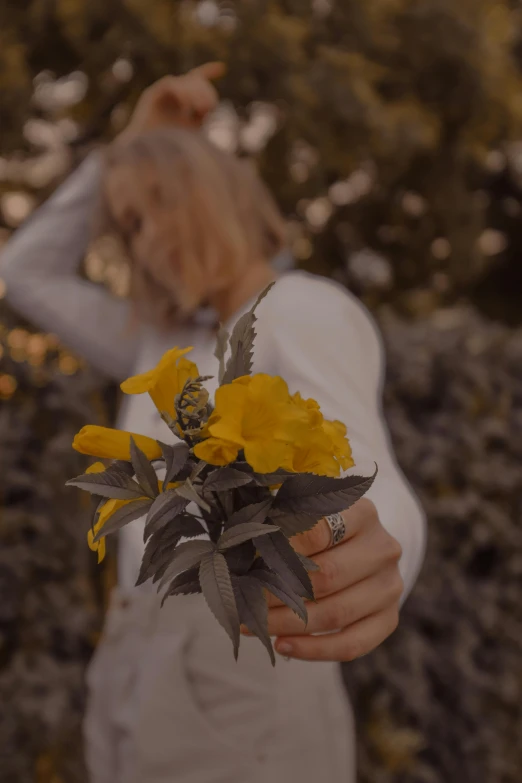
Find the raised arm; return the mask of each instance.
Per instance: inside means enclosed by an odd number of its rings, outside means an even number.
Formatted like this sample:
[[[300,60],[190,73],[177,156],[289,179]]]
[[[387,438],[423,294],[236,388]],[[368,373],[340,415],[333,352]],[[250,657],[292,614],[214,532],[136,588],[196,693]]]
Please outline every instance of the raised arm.
[[[400,568],[404,583],[404,598],[414,584],[423,559],[425,544],[425,516],[395,457],[382,410],[382,389],[385,367],[384,352],[380,336],[370,316],[359,302],[334,283],[302,275],[298,295],[292,293],[292,275],[280,281],[274,290],[278,301],[274,298],[281,338],[275,341],[280,374],[288,381],[291,392],[299,390],[304,397],[312,397],[318,401],[326,418],[341,420],[347,427],[356,467],[348,472],[371,474],[377,462],[378,474],[373,485],[365,497],[373,501],[377,509],[381,523],[400,544],[402,549]]]
[[[311,530],[293,538],[295,548],[303,555],[313,558],[320,570],[311,574],[316,601],[308,605],[308,621],[306,628],[291,610],[269,597],[269,633],[277,637],[276,648],[281,654],[308,660],[348,661],[370,652],[396,630],[399,619],[399,607],[414,583],[423,558],[425,542],[425,522],[423,513],[395,459],[381,410],[381,390],[384,365],[382,348],[375,327],[366,311],[339,287],[302,273],[283,277],[259,307],[260,332],[269,335],[259,341],[259,349],[275,372],[286,379],[291,393],[299,391],[303,397],[318,400],[325,418],[341,420],[347,427],[356,465],[352,472],[371,476],[376,461],[380,470],[368,494],[344,511],[335,542],[328,521],[323,519]]]
[[[40,329],[54,333],[68,346],[109,377],[119,381],[131,374],[134,366],[136,347],[136,337],[129,334],[129,304],[114,297],[102,287],[81,279],[78,274],[78,269],[88,247],[91,228],[92,212],[100,183],[101,165],[99,153],[92,153],[55,193],[13,236],[4,247],[0,255],[0,275],[6,283],[6,297],[9,304]]]
[[[0,275],[6,283],[8,302],[41,329],[54,332],[68,345],[109,376],[119,381],[131,374],[134,366],[137,336],[129,331],[129,304],[113,297],[103,289],[79,278],[76,272],[88,246],[92,208],[100,182],[100,162],[98,154],[88,158],[47,203],[37,211],[6,245],[0,257]],[[166,76],[144,91],[136,106],[129,125],[120,135],[121,142],[160,126],[178,125],[197,130],[208,113],[217,106],[218,96],[210,81],[223,74],[224,66],[220,63],[207,63],[180,77]]]

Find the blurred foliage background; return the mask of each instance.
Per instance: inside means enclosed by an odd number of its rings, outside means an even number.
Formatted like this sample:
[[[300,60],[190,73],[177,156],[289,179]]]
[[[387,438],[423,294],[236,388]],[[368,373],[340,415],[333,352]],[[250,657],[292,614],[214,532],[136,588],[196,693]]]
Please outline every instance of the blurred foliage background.
[[[386,411],[399,459],[431,517],[429,553],[419,583],[404,609],[401,629],[372,656],[345,667],[346,681],[359,713],[360,783],[514,783],[520,779],[522,704],[520,581],[521,574],[522,294],[522,4],[515,0],[243,0],[0,0],[0,245],[92,148],[111,139],[124,125],[140,91],[161,75],[182,72],[208,59],[224,59],[229,69],[219,85],[223,100],[206,130],[218,145],[255,159],[287,216],[293,253],[302,267],[342,281],[366,302],[380,322],[389,352]],[[117,406],[116,392],[50,335],[40,334],[17,317],[0,298],[0,782],[79,783],[85,780],[80,739],[84,669],[99,631],[113,566],[97,570],[84,543],[86,523],[79,499],[61,486],[83,464],[69,449],[73,433],[86,421],[111,422]],[[126,279],[110,244],[101,243],[86,256],[85,273],[118,296],[126,295]]]

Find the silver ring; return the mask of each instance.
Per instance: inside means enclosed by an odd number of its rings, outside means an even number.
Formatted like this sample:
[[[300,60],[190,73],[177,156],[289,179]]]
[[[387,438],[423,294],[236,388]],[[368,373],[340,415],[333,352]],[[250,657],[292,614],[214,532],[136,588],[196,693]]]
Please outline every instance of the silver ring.
[[[330,529],[331,535],[330,547],[334,547],[343,541],[346,533],[346,526],[342,514],[338,512],[333,514],[332,514],[325,517]]]

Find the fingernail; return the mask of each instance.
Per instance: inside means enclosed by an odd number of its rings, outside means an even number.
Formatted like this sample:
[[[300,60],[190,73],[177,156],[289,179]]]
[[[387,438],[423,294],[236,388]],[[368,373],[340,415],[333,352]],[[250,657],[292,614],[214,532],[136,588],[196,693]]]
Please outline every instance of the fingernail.
[[[288,642],[279,642],[281,643],[277,643],[276,648],[278,653],[285,656],[290,656],[293,650],[293,649],[292,645]]]
[[[241,624],[240,629],[241,634],[248,636],[253,636],[253,635],[246,626],[242,625]]]

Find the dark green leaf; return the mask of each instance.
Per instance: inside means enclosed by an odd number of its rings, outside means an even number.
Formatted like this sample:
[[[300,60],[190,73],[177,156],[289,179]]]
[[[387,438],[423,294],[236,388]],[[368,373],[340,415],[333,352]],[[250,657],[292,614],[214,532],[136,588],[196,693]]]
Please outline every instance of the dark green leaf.
[[[107,501],[107,498],[101,498],[95,495],[91,495],[91,528],[94,528],[95,523],[101,510],[103,506]]]
[[[290,538],[295,535],[303,533],[313,528],[322,516],[312,516],[303,512],[290,513],[282,512],[275,507],[270,513],[270,521],[277,525],[286,536]]]
[[[223,553],[227,561],[231,573],[238,575],[247,573],[250,569],[253,566],[256,554],[256,550],[252,541],[248,541]]]
[[[157,497],[150,509],[146,522],[144,533],[144,540],[147,540],[150,535],[164,526],[173,520],[186,508],[188,501],[177,494],[175,490],[168,490]]]
[[[206,524],[210,538],[216,543],[221,534],[223,526],[223,523],[221,511],[216,507],[212,507],[208,513],[203,509],[201,509],[201,514]]]
[[[185,498],[187,501],[196,503],[199,506],[209,512],[210,507],[206,501],[201,497],[190,480],[191,479],[186,479],[184,483],[173,491],[177,493],[181,497]]]
[[[248,522],[233,526],[226,530],[221,536],[217,543],[218,547],[221,551],[234,547],[254,538],[280,530],[276,526],[258,522]]]
[[[252,474],[255,481],[262,486],[271,486],[284,483],[288,478],[295,477],[296,473],[287,471],[280,469],[272,473],[263,474],[261,473],[254,473]]]
[[[126,504],[114,512],[103,525],[93,540],[97,541],[102,537],[108,535],[117,531],[129,523],[145,516],[152,505],[153,501],[149,499],[140,499]]]
[[[236,510],[240,510],[244,506],[255,504],[269,499],[271,503],[273,497],[267,487],[263,487],[254,483],[245,486],[239,487],[234,491],[234,506]]]
[[[165,486],[176,479],[186,464],[190,454],[190,448],[183,440],[174,445],[170,445],[159,442],[162,451],[166,466],[166,474],[164,480]]]
[[[100,473],[85,474],[66,482],[66,486],[74,486],[87,491],[98,496],[114,499],[121,499],[128,500],[138,498],[143,498],[143,491],[139,486],[128,474],[121,470],[112,468]]]
[[[199,568],[195,567],[177,576],[171,583],[163,599],[162,605],[165,599],[165,598],[171,595],[181,595],[198,594],[202,592],[199,577]]]
[[[200,522],[193,515],[181,512],[173,521],[151,535],[146,548],[142,563],[138,584],[147,579],[153,577],[153,583],[162,577],[171,560],[177,545],[181,538],[191,538],[202,535],[206,532]]]
[[[229,334],[225,327],[221,325],[216,338],[216,345],[214,355],[219,360],[219,366],[218,379],[220,386],[222,383],[225,370],[225,356],[229,338]]]
[[[157,574],[164,566],[165,570],[181,537],[181,533],[175,530],[172,532],[169,525],[150,535],[145,549],[136,586],[140,585]],[[163,571],[160,576],[165,572]]]
[[[182,514],[176,521],[176,524],[179,525],[182,537],[191,538],[205,534],[207,532],[199,520],[191,514]]]
[[[274,500],[274,508],[291,513],[305,512],[319,517],[348,509],[354,503],[371,487],[377,472],[377,468],[373,476],[365,477],[352,475],[341,478],[322,477],[311,474],[303,474],[287,479],[277,494]]]
[[[228,360],[221,384],[231,383],[235,378],[251,374],[253,363],[253,346],[256,333],[254,327],[256,320],[255,311],[259,303],[267,294],[274,284],[272,283],[263,290],[251,310],[239,318],[234,327],[230,339],[230,344],[231,354]]]
[[[225,519],[229,519],[234,512],[235,505],[234,504],[234,492],[226,491],[222,493],[215,493],[218,495],[219,499],[224,511]],[[241,492],[242,488],[238,488],[237,492]]]
[[[225,370],[223,374],[221,384],[227,384],[232,382],[235,378],[250,374],[252,370],[253,362],[253,347],[255,336],[255,332],[253,325],[257,319],[250,313],[246,313],[238,319],[234,329],[230,338],[231,354],[226,364]]]
[[[124,472],[128,475],[132,477],[134,474],[134,469],[131,462],[127,461],[119,460],[114,460],[107,468],[108,472],[113,468]]]
[[[301,596],[294,591],[276,574],[265,567],[261,566],[255,568],[250,572],[250,576],[258,581],[277,598],[287,605],[306,625],[308,621],[308,616],[305,604]]]
[[[293,548],[283,533],[278,532],[254,539],[254,544],[268,567],[278,575],[289,588],[301,596],[310,600],[314,600],[313,588],[306,569]]]
[[[272,664],[275,667],[275,656],[270,636],[268,632],[268,607],[261,583],[250,576],[232,576],[231,580],[233,587],[240,620],[249,630],[261,640],[269,653]]]
[[[238,655],[240,635],[240,623],[229,571],[227,563],[223,555],[218,552],[213,552],[203,557],[200,564],[199,573],[199,579],[203,594],[208,605],[213,614],[232,640],[236,661]]]
[[[203,484],[203,492],[214,491],[224,491],[236,488],[248,484],[252,482],[252,476],[247,475],[245,472],[236,470],[232,467],[226,466],[214,470],[208,475]]]
[[[272,504],[272,498],[271,496],[260,502],[248,505],[233,513],[225,522],[225,528],[229,529],[235,526],[249,522],[261,523],[265,520]]]
[[[132,435],[130,441],[130,453],[132,465],[136,476],[137,481],[142,489],[144,494],[153,499],[157,497],[159,493],[158,484],[158,480],[156,472],[151,463],[145,454],[137,445]]]
[[[159,583],[159,589],[163,588],[167,583],[179,574],[199,564],[204,555],[209,553],[215,551],[215,546],[212,541],[204,540],[196,540],[182,543],[178,545],[173,555],[168,567]]]
[[[189,477],[191,482],[194,483],[195,479],[208,467],[211,467],[205,461],[201,460],[196,462]]]

